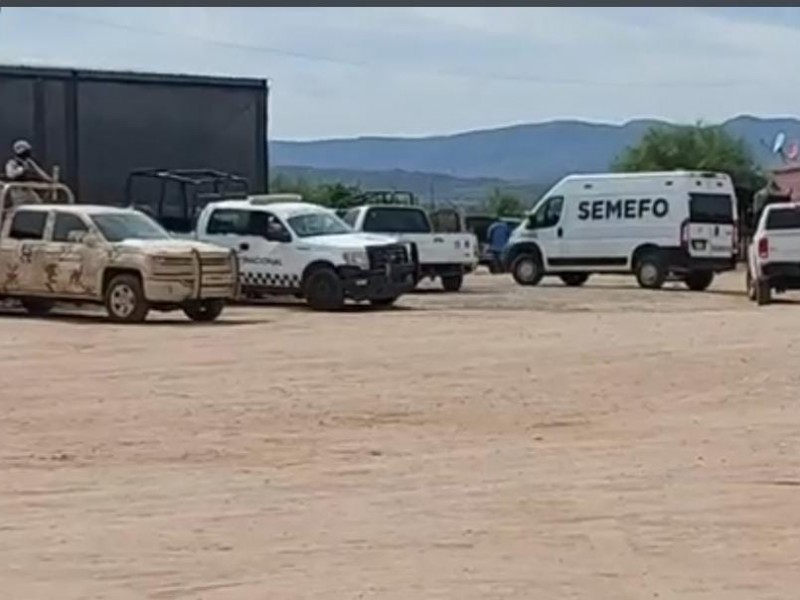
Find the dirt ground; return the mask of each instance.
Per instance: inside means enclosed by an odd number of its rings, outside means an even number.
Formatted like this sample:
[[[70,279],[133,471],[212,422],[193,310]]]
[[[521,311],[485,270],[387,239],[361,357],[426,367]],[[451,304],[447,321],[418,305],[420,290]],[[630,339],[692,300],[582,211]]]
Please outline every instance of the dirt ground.
[[[138,327],[115,327],[90,316],[35,319],[7,314],[0,319],[0,593],[3,600],[139,599],[559,599],[796,599],[800,585],[800,296],[759,309],[744,298],[742,273],[720,277],[708,293],[639,290],[630,278],[596,278],[578,290],[553,283],[521,289],[504,276],[473,275],[461,294],[420,293],[404,297],[395,310],[318,314],[292,304],[230,308],[217,324],[195,326],[176,313]]]

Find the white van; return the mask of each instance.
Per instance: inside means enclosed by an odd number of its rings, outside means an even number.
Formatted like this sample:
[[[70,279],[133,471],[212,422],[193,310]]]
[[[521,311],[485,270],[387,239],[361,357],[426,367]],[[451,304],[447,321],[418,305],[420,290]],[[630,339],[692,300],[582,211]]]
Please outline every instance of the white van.
[[[715,273],[734,269],[736,261],[736,198],[731,178],[726,174],[676,171],[615,174],[573,175],[562,179],[548,192],[513,233],[504,252],[504,264],[519,285],[537,285],[545,274],[559,276],[566,285],[581,286],[592,273],[634,273],[641,288],[659,289],[668,277],[681,278],[691,290],[705,290],[711,283]]]

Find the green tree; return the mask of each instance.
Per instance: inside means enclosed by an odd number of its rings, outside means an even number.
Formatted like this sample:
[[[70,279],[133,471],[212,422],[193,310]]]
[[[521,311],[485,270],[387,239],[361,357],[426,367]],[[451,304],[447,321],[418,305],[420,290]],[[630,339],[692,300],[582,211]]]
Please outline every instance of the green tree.
[[[341,183],[312,183],[302,178],[292,179],[282,174],[278,174],[271,182],[271,190],[275,193],[293,193],[300,194],[305,201],[332,208],[345,207],[348,199],[360,193],[361,189],[357,186],[347,186]]]
[[[625,150],[615,161],[612,168],[617,171],[641,171],[696,170],[721,172],[729,174],[737,186],[755,189],[763,185],[764,177],[743,139],[730,135],[721,126],[699,123],[689,126],[667,126],[655,127],[648,130],[638,144]]]
[[[499,217],[518,217],[524,213],[524,206],[522,201],[517,197],[512,194],[503,191],[496,187],[489,197],[487,203],[487,210],[492,216]]]

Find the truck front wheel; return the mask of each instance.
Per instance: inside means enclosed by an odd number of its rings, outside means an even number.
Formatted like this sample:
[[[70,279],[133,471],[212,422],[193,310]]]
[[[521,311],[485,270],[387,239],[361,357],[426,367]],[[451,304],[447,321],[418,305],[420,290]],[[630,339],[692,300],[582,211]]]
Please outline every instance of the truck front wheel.
[[[221,299],[208,299],[197,302],[193,302],[182,307],[187,317],[196,322],[213,322],[219,317],[223,310],[225,305],[225,301]]]
[[[144,294],[140,280],[135,275],[121,274],[113,278],[106,289],[105,298],[105,306],[110,319],[115,322],[134,323],[143,322],[146,318],[150,308]]]
[[[320,268],[308,275],[304,284],[304,295],[310,307],[315,310],[326,311],[334,311],[339,310],[343,307],[345,299],[344,294],[344,288],[338,275],[332,270],[328,268]]]
[[[462,273],[457,275],[450,275],[441,277],[443,289],[447,292],[455,292],[459,291],[463,284],[463,277]]]

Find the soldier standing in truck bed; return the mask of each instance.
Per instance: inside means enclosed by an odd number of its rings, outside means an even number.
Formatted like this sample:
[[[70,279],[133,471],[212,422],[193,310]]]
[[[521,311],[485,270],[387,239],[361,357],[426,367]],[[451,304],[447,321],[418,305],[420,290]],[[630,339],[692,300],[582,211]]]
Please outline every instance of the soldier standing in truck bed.
[[[25,140],[17,140],[13,145],[13,157],[6,162],[4,175],[6,180],[11,183],[19,183],[34,182],[51,183],[52,179],[38,164],[33,157],[31,144]],[[13,207],[21,204],[40,201],[38,195],[32,190],[12,190],[6,202],[10,202]],[[9,208],[8,205],[2,208]]]

